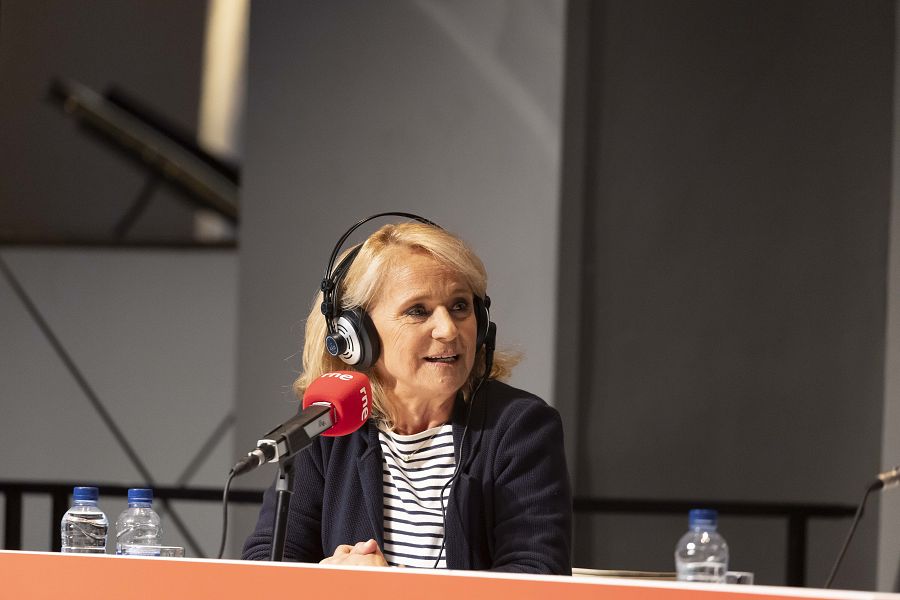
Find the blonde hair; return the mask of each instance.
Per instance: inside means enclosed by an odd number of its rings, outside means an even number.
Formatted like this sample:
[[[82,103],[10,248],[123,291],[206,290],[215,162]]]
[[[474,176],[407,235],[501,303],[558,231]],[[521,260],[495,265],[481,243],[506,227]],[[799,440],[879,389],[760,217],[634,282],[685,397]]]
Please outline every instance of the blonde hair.
[[[410,252],[424,252],[439,263],[460,275],[475,295],[483,299],[486,295],[487,275],[482,262],[466,243],[454,235],[436,226],[416,222],[385,225],[370,236],[362,245],[341,283],[337,294],[342,310],[358,307],[369,310],[383,288],[388,272],[398,264],[402,264]],[[323,373],[340,370],[359,370],[326,352],[324,341],[327,331],[326,321],[321,311],[322,295],[321,290],[316,296],[306,322],[302,373],[293,384],[294,393],[301,399],[307,387]],[[372,416],[390,427],[393,421],[382,386],[374,367],[364,371],[369,376],[372,386]],[[490,378],[502,380],[506,379],[520,359],[519,355],[498,350],[494,355]],[[477,352],[473,369],[462,389],[464,399],[468,401],[474,387],[483,374],[485,367],[485,351],[483,345]],[[340,260],[349,253],[351,249],[343,253]]]

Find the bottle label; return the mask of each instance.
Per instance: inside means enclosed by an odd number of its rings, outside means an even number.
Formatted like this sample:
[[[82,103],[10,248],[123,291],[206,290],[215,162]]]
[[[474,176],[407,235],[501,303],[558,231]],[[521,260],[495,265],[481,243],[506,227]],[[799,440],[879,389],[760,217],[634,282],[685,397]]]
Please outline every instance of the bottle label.
[[[722,562],[705,561],[707,562],[676,563],[677,577],[679,581],[719,583],[724,583],[727,570],[727,564]]]
[[[160,556],[160,546],[128,544],[123,544],[118,547],[117,554],[121,555],[140,556]]]

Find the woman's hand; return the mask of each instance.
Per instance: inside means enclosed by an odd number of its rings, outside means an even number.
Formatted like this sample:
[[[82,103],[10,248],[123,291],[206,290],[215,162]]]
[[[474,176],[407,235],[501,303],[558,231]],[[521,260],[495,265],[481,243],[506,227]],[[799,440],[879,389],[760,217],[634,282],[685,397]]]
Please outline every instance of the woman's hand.
[[[344,544],[337,547],[333,555],[320,561],[320,564],[345,565],[368,566],[374,566],[387,567],[388,565],[375,539],[371,539],[365,542],[359,542],[353,546]]]

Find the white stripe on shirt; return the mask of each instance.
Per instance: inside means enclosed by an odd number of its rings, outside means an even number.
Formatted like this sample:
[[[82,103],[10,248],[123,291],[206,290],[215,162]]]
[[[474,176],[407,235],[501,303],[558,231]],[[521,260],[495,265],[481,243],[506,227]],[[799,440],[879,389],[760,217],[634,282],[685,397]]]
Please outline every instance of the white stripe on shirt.
[[[393,566],[433,568],[443,541],[443,516],[440,497],[443,488],[444,508],[449,496],[449,486],[444,489],[455,469],[452,424],[446,424],[412,435],[401,435],[379,428],[379,438],[383,458],[384,544],[383,552],[388,563]],[[437,567],[446,569],[446,548]]]

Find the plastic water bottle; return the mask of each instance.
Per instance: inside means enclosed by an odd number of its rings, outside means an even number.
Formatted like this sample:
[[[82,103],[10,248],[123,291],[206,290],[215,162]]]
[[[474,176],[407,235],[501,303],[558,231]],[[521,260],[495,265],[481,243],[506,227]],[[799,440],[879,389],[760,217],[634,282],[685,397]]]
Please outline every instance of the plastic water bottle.
[[[678,581],[685,581],[717,583],[724,583],[726,574],[728,570],[729,552],[726,541],[717,531],[717,511],[706,509],[694,509],[689,512],[689,531],[680,538],[675,550],[675,561]]]
[[[61,550],[65,553],[91,553],[102,554],[106,552],[106,547],[108,528],[108,521],[106,516],[98,506],[99,493],[97,487],[75,487],[73,491],[73,505],[63,516],[60,527],[61,535]]]
[[[116,554],[155,556],[160,554],[160,543],[162,532],[159,515],[152,509],[153,492],[149,489],[128,489],[128,508],[121,513],[116,523]]]

